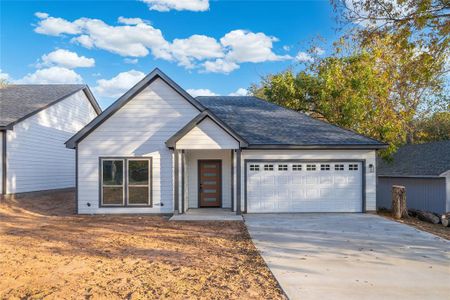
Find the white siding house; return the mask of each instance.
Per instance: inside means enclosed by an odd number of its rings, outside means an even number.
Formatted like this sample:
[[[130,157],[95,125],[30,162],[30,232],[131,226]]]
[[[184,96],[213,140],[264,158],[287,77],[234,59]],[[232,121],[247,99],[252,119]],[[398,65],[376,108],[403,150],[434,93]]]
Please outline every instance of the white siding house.
[[[101,114],[66,142],[67,147],[76,149],[78,157],[77,174],[78,200],[78,212],[84,214],[127,213],[184,213],[190,209],[218,207],[239,213],[243,212],[364,212],[376,209],[376,175],[375,164],[376,150],[386,146],[380,142],[269,103],[254,97],[198,97],[194,99],[161,71],[155,69]]]
[[[75,85],[53,86],[14,85],[2,90],[2,120],[10,123],[3,126],[2,135],[6,150],[1,157],[5,162],[2,169],[5,190],[1,193],[10,194],[57,189],[75,187],[75,151],[66,148],[63,143],[93,119],[100,113],[100,109],[86,86]],[[6,106],[15,101],[14,105],[21,105],[22,112]],[[15,121],[9,122],[13,117]]]

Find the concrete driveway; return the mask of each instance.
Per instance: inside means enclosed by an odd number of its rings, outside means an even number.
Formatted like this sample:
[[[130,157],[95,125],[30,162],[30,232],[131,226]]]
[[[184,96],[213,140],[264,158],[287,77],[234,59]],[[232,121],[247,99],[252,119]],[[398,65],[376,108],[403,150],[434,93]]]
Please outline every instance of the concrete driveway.
[[[245,221],[250,234],[258,250],[290,299],[447,299],[450,294],[450,242],[435,236],[378,216],[367,214],[245,214]]]

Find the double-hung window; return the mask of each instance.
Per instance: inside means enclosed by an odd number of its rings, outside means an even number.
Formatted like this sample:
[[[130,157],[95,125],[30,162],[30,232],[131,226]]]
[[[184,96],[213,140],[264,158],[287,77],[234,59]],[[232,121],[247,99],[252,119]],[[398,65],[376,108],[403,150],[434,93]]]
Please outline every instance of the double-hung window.
[[[101,206],[151,206],[151,158],[103,158],[101,161],[100,177],[101,199]]]

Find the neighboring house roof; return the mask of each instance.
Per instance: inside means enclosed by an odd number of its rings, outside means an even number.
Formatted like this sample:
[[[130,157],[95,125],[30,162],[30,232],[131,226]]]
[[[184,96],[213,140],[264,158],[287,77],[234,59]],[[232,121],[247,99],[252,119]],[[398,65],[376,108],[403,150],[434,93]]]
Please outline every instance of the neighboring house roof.
[[[101,109],[87,86],[78,84],[45,84],[41,85],[8,85],[5,87],[0,89],[0,129],[11,129],[13,125],[60,101],[81,90],[83,90],[96,111],[98,115],[101,113]]]
[[[450,140],[421,144],[412,144],[401,147],[398,150],[393,156],[392,162],[389,162],[382,159],[378,159],[378,165],[377,172],[378,176],[421,177],[440,176],[444,173],[450,170]]]
[[[361,148],[384,148],[386,145],[375,140],[336,126],[326,122],[315,119],[305,114],[288,109],[252,96],[201,96],[196,98],[201,104],[209,109],[219,118],[248,142],[249,147],[269,148],[272,146],[278,147],[283,146],[288,147],[305,147],[350,148],[356,147]]]
[[[93,120],[65,143],[68,148],[75,148],[77,143],[79,142],[91,132],[105,121],[133,98],[140,92],[158,78],[162,79],[166,83],[201,112],[205,109],[202,105],[170,78],[156,67],[153,71],[146,76],[111,105],[96,118]]]

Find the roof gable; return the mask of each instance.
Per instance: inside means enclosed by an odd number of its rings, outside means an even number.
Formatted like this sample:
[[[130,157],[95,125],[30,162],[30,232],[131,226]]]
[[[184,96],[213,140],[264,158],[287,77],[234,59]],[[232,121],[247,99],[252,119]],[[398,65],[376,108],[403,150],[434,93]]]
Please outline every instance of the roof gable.
[[[44,84],[42,85],[8,85],[7,87],[0,89],[0,129],[12,129],[13,126],[19,122],[26,119],[39,112],[71,96],[80,91],[83,91],[98,115],[102,112],[97,102],[89,89],[86,85],[74,84]]]
[[[101,114],[66,142],[66,147],[71,148],[75,148],[77,143],[83,139],[99,126],[131,100],[154,81],[159,78],[162,80],[196,108],[200,111],[204,110],[203,106],[170,78],[157,68],[155,69],[129,90],[111,105]]]
[[[202,132],[196,132],[201,134],[205,137],[210,139],[213,143],[217,143],[217,147],[220,143],[214,139],[216,138],[212,135],[219,133],[217,131],[214,133],[210,132],[206,132],[207,130],[204,126],[202,129],[202,125],[209,120],[216,126],[216,128],[225,133],[236,141],[240,147],[245,147],[249,144],[247,142],[226,124],[221,120],[215,116],[209,111],[205,110],[197,116],[176,133],[170,138],[166,141],[166,145],[170,148],[176,148],[177,143],[192,132],[194,130],[197,128]],[[213,132],[215,130],[211,128]]]

